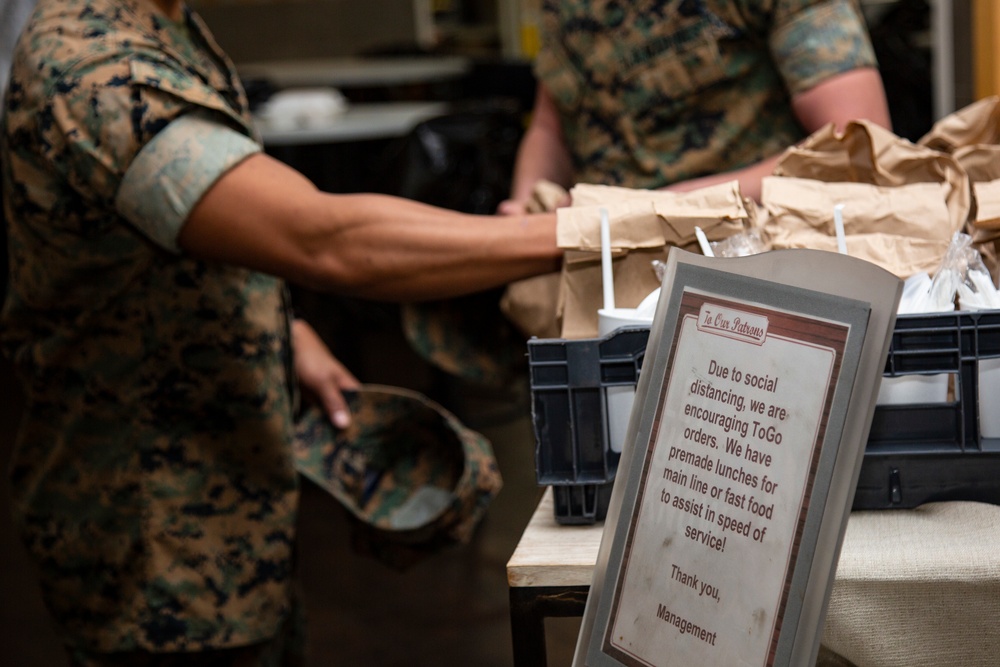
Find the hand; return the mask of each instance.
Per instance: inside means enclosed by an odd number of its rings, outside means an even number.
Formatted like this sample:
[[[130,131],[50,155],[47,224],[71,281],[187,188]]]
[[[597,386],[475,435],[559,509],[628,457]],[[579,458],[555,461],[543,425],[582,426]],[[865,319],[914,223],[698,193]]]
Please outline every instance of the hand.
[[[497,213],[501,215],[523,215],[527,213],[527,205],[525,202],[511,199],[501,201],[497,208]]]
[[[351,424],[351,416],[341,391],[360,388],[361,384],[343,364],[333,356],[328,348],[312,327],[302,320],[296,319],[292,325],[292,343],[295,369],[303,394],[318,402],[332,423],[337,427],[343,429]]]

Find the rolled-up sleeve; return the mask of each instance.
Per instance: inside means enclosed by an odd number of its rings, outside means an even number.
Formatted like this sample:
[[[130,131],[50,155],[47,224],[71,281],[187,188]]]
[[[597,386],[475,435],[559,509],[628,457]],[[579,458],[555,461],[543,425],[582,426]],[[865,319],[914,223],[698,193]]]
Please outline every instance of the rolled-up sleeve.
[[[173,252],[180,252],[177,242],[178,235],[193,208],[221,176],[250,156],[262,151],[261,146],[249,137],[202,114],[185,114],[173,120],[142,148],[126,171],[117,194],[116,203],[119,213],[160,246]]]
[[[851,0],[825,0],[818,2],[788,1],[781,10],[783,3],[779,1],[775,24],[770,34],[769,41],[772,54],[789,91],[794,95],[808,90],[827,78],[859,68],[876,66],[877,62],[864,20]]]

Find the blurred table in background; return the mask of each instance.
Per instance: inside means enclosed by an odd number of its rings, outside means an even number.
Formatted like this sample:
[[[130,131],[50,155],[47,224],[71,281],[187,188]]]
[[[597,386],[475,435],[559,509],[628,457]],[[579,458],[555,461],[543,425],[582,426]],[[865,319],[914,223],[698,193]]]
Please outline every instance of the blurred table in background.
[[[291,128],[283,127],[273,127],[259,117],[255,119],[265,147],[316,145],[347,142],[395,138],[404,136],[422,121],[447,113],[449,106],[447,102],[384,102],[380,103],[349,103],[345,112],[322,123]]]
[[[264,80],[278,88],[330,86],[343,89],[354,88],[391,87],[419,84],[423,85],[459,79],[472,71],[472,64],[469,59],[461,57],[408,57],[404,58],[342,58],[287,60],[245,63],[238,67],[241,78]]]

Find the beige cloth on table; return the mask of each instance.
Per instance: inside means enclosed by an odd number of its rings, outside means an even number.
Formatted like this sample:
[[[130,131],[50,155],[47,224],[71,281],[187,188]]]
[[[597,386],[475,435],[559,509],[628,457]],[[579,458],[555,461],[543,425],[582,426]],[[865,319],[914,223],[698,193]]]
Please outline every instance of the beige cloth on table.
[[[1000,631],[997,627],[997,617],[1000,612],[1000,507],[983,503],[953,501],[928,504],[912,510],[889,510],[854,512],[849,519],[827,616],[818,666],[829,667],[854,664],[858,667],[992,667],[1000,664]]]

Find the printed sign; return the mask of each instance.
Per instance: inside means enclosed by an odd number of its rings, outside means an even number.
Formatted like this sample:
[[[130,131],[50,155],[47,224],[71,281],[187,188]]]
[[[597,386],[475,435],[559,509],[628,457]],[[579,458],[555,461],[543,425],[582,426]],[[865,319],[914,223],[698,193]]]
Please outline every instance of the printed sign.
[[[790,567],[829,406],[830,395],[849,328],[843,325],[687,292],[683,297],[671,379],[665,384],[660,413],[655,421],[635,513],[630,524],[627,550],[605,639],[605,652],[627,665],[658,665],[657,656],[670,655],[673,664],[764,665],[773,649],[788,588]]]
[[[828,598],[865,448],[902,286],[901,280],[870,263],[834,253],[796,249],[722,261],[675,250],[668,257],[661,292],[627,425],[573,667],[797,666],[816,662]]]

